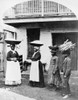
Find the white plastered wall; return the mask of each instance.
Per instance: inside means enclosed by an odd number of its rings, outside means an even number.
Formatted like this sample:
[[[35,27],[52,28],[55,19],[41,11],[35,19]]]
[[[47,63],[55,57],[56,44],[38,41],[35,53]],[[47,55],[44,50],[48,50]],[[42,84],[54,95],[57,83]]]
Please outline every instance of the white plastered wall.
[[[49,66],[51,55],[50,51],[48,47],[48,46],[52,45],[52,41],[51,32],[45,29],[41,29],[40,32],[40,39],[44,45],[40,48],[41,52],[41,59],[42,63],[46,63],[47,65],[46,64],[46,69],[47,71]],[[26,28],[24,27],[20,27],[16,29],[17,33],[18,40],[19,39],[23,41],[18,45],[18,46],[17,50],[20,55],[22,54],[23,56],[23,60],[26,60],[27,56],[27,41]]]
[[[42,62],[48,64],[46,66],[46,70],[48,70],[51,56],[50,50],[49,50],[48,46],[52,45],[52,41],[51,32],[45,29],[41,29],[40,32],[40,39],[44,45],[40,48],[41,52],[41,60]]]
[[[23,61],[26,60],[27,56],[27,42],[26,29],[25,27],[20,27],[16,29],[17,35],[17,39],[22,41],[21,42],[18,46],[17,49],[17,50],[20,55],[23,55]]]

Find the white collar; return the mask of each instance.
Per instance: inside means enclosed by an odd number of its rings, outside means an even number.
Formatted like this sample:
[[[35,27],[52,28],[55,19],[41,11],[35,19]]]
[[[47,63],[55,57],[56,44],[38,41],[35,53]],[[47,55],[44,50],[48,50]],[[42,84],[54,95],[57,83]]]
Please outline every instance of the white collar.
[[[10,50],[14,53],[15,53],[15,50]]]

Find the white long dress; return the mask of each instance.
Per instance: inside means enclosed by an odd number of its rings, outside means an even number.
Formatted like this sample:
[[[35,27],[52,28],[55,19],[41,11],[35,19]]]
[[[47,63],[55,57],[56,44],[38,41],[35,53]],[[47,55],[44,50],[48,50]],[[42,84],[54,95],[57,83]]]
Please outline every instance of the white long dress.
[[[7,65],[5,79],[5,85],[14,85],[21,84],[21,75],[20,66],[18,60],[17,62],[11,61],[7,61]]]

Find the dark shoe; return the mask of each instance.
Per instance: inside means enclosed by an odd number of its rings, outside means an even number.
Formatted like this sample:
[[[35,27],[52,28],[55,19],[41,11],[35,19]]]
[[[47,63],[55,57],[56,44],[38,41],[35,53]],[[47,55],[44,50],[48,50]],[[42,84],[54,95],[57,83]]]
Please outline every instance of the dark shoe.
[[[31,81],[29,81],[28,85],[32,87],[34,87],[33,82]]]

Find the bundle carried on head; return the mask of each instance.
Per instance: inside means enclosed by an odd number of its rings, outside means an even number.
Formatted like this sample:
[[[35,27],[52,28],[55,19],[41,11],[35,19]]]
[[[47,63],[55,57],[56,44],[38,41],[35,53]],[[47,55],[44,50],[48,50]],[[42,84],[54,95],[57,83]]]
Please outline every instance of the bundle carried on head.
[[[70,50],[74,49],[74,48],[76,44],[74,42],[74,44],[70,41],[67,39],[64,43],[59,46],[59,50],[62,52],[63,51]]]

